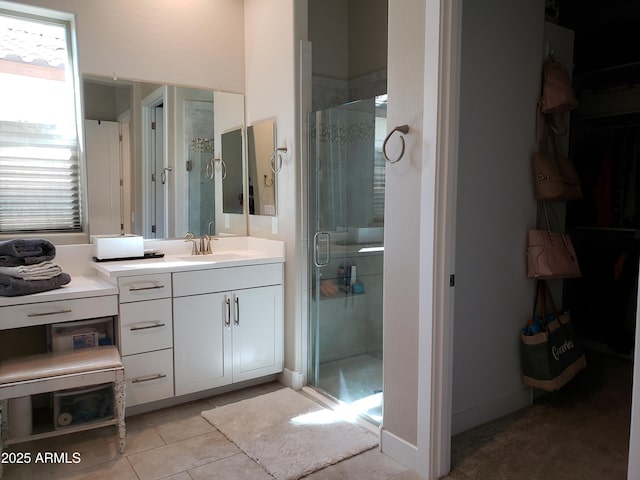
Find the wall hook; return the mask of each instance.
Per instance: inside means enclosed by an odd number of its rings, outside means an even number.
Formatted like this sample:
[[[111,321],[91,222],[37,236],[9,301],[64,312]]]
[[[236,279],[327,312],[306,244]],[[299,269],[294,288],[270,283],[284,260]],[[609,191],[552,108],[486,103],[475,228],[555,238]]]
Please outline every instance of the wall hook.
[[[273,177],[270,182],[269,184],[268,181],[268,177],[265,173],[264,178],[264,185],[268,188],[272,187],[274,183]]]
[[[274,174],[278,174],[283,166],[283,162],[282,155],[287,153],[287,147],[278,147],[273,153],[270,158],[271,168]]]
[[[167,180],[167,172],[172,172],[172,168],[170,167],[164,167],[161,173],[161,183],[162,185],[166,184]]]
[[[395,163],[399,161],[403,157],[405,149],[405,145],[404,136],[400,136],[401,146],[401,151],[398,157],[393,160],[388,157],[386,150],[386,146],[389,140],[393,134],[397,131],[401,133],[406,135],[409,131],[408,125],[402,125],[396,127],[388,134],[383,143],[382,152],[385,159],[387,161],[390,163]]]

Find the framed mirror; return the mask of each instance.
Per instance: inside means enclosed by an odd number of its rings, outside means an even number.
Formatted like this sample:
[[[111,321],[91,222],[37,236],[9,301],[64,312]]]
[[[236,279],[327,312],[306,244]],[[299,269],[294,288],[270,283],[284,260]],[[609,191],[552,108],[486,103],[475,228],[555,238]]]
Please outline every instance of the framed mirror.
[[[235,171],[239,169],[240,190],[234,187],[234,195],[243,197],[242,185],[244,158],[244,95],[168,85],[93,77],[85,77],[83,84],[87,170],[88,214],[90,234],[136,233],[148,238],[168,238],[183,237],[188,230],[197,235],[247,235],[247,221],[244,208],[229,210],[223,208],[225,183],[222,159]],[[237,130],[240,144],[232,156],[231,149],[223,154],[223,134]]]
[[[276,164],[280,161],[278,157],[279,153],[276,149],[276,125],[275,120],[265,120],[253,124],[247,127],[247,161],[248,208],[248,212],[252,215],[262,215],[275,216],[277,212],[276,204],[277,194],[277,174]]]

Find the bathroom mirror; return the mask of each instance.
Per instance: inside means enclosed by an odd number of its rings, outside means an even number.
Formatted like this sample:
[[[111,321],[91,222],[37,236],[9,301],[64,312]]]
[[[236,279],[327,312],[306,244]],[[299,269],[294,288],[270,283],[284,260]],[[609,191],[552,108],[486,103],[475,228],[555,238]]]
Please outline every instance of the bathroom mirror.
[[[275,120],[265,120],[253,124],[247,127],[247,158],[248,172],[247,176],[248,194],[248,214],[273,216],[277,214],[276,206],[277,190],[277,166],[281,159],[277,156],[281,153],[276,151],[276,125]]]
[[[83,84],[87,169],[88,215],[90,234],[134,233],[149,238],[164,238],[183,237],[188,230],[197,235],[205,234],[246,235],[246,218],[243,207],[232,209],[222,208],[228,182],[222,179],[225,173],[240,176],[240,191],[235,185],[231,194],[242,200],[244,95],[168,85],[85,76]],[[239,144],[223,153],[223,135],[230,131],[237,131]]]
[[[242,130],[239,128],[221,134],[221,163],[222,173],[223,207],[223,213],[242,214],[244,211],[243,174],[242,153],[243,149],[242,134]]]

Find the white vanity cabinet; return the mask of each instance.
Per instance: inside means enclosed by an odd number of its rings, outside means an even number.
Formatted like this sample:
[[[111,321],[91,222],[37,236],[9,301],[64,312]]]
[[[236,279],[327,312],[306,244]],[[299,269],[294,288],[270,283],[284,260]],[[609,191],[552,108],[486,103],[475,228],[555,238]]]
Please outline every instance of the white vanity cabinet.
[[[125,370],[126,390],[126,403],[127,407],[172,397],[174,393],[173,382],[173,321],[171,311],[171,273],[124,276],[118,278],[118,283],[120,303],[119,308],[119,344]]]
[[[283,367],[283,268],[282,263],[274,263],[173,273],[173,296],[175,391],[176,395],[191,393],[280,372]]]

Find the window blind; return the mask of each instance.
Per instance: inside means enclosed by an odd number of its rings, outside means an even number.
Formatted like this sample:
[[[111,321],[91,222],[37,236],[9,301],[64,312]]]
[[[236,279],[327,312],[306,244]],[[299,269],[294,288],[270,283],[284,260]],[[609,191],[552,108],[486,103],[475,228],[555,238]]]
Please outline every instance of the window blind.
[[[76,232],[82,229],[79,183],[79,167],[77,141],[75,137],[63,134],[47,125],[28,124],[0,121],[0,233],[37,232]]]
[[[0,13],[0,39],[4,48],[0,53],[0,165],[0,233],[82,232],[81,169],[76,114],[74,71],[70,43],[70,24],[64,21],[31,17],[21,17],[19,12]]]

